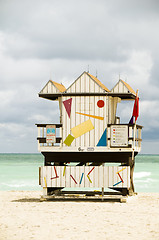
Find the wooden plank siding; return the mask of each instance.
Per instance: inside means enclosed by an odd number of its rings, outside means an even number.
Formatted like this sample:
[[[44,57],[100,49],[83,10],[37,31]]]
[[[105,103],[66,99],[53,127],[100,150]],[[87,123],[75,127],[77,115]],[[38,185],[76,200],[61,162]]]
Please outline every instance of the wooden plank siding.
[[[40,170],[40,182],[42,187],[58,187],[77,188],[75,187],[82,188],[99,188],[104,187],[104,188],[108,187],[125,188],[129,189],[130,187],[130,167],[128,166],[93,166],[42,166]]]
[[[48,82],[41,91],[40,93],[44,94],[53,93],[59,93],[60,92],[53,84],[51,80],[48,81]]]
[[[95,147],[97,144],[104,131],[107,126],[108,120],[108,97],[106,96],[89,96],[91,97],[77,96],[79,97],[72,96],[72,100],[71,113],[70,118],[69,118],[63,103],[62,110],[63,134],[63,142],[70,133],[72,136],[71,129],[80,124],[81,124],[89,119],[90,119],[94,127],[94,129],[77,138],[72,142],[71,146],[74,147],[78,147],[76,146],[83,147]],[[103,117],[104,119],[102,120],[96,119],[92,117],[86,116],[79,114],[77,114],[77,112],[95,116]],[[105,104],[103,108],[101,108],[97,107],[97,104],[98,100],[103,100]],[[71,98],[69,97],[62,97],[62,101],[66,101],[67,100]],[[115,118],[115,116],[112,117]]]
[[[71,135],[71,129],[80,124],[90,119],[94,127],[94,129],[75,139],[72,143],[70,147],[94,147],[96,146],[106,127],[108,122],[108,96],[98,96],[100,95],[94,96],[86,96],[82,95],[76,96],[73,94],[78,92],[83,93],[103,93],[105,90],[100,86],[86,73],[84,73],[67,89],[67,93],[71,96],[62,96],[62,102],[72,98],[71,114],[70,118],[69,118],[64,105],[64,103],[62,107],[62,115],[61,113],[62,118],[63,128],[63,142],[70,133]],[[95,119],[91,117],[78,114],[78,113],[104,117],[104,120]],[[99,108],[97,105],[98,100],[103,100],[105,104],[103,108]],[[72,97],[71,95],[72,92]]]
[[[99,85],[85,72],[83,74],[78,77],[80,78],[77,78],[73,84],[65,91],[68,93],[79,93],[77,92],[84,93],[99,93],[108,92],[105,90]]]
[[[116,85],[112,88],[111,92],[114,93],[126,93],[124,94],[129,93],[133,93],[131,94],[136,95],[135,91],[131,88],[129,84],[120,79]]]
[[[40,94],[54,94],[64,92],[66,89],[63,85],[55,82],[51,80],[49,80],[42,90],[41,89]]]

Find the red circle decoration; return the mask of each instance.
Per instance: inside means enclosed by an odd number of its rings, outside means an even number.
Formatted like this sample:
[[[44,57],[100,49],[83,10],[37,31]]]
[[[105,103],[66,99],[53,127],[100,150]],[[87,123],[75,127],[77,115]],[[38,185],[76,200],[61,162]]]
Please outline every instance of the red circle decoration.
[[[97,103],[97,106],[100,108],[104,107],[104,103],[105,104],[103,100],[99,100]]]

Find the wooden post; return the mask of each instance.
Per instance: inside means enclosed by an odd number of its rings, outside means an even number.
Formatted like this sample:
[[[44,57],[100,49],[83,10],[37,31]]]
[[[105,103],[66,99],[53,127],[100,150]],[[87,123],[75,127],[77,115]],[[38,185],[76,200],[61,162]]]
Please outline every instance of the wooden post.
[[[47,195],[47,187],[43,187],[43,197],[46,197]]]
[[[134,159],[130,157],[129,159],[130,173],[130,186],[129,195],[133,195],[135,191],[134,187],[133,176],[134,171],[135,163]]]
[[[39,185],[41,185],[41,167],[39,167]]]
[[[104,187],[102,187],[102,201],[104,201]]]

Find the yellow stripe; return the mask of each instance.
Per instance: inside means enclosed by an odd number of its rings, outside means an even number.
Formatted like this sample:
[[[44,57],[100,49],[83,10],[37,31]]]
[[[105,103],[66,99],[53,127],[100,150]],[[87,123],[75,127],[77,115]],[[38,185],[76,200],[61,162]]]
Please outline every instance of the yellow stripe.
[[[78,114],[90,117],[101,120],[104,120],[104,117],[103,117],[92,115],[82,113],[76,112],[76,114]]]
[[[91,184],[92,182],[90,178],[88,174],[87,177],[89,180]]]
[[[125,169],[126,169],[126,167],[122,169],[115,174],[117,174]]]
[[[63,176],[65,176],[66,166],[64,166]]]
[[[45,185],[46,188],[47,186],[46,177],[44,177]]]
[[[74,137],[75,138],[77,138],[90,131],[94,129],[94,127],[90,119],[72,128],[71,130]]]

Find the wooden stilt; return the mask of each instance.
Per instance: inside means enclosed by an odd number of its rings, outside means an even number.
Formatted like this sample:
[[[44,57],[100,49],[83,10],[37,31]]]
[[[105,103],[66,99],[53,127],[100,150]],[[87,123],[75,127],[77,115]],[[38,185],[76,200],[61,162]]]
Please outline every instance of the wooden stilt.
[[[133,195],[135,191],[134,187],[133,176],[135,164],[135,158],[129,158],[130,173],[130,184],[129,195]]]
[[[104,197],[104,187],[102,187],[102,202],[104,199],[103,200]]]
[[[43,187],[43,197],[46,197],[48,193],[47,188],[48,187]]]

